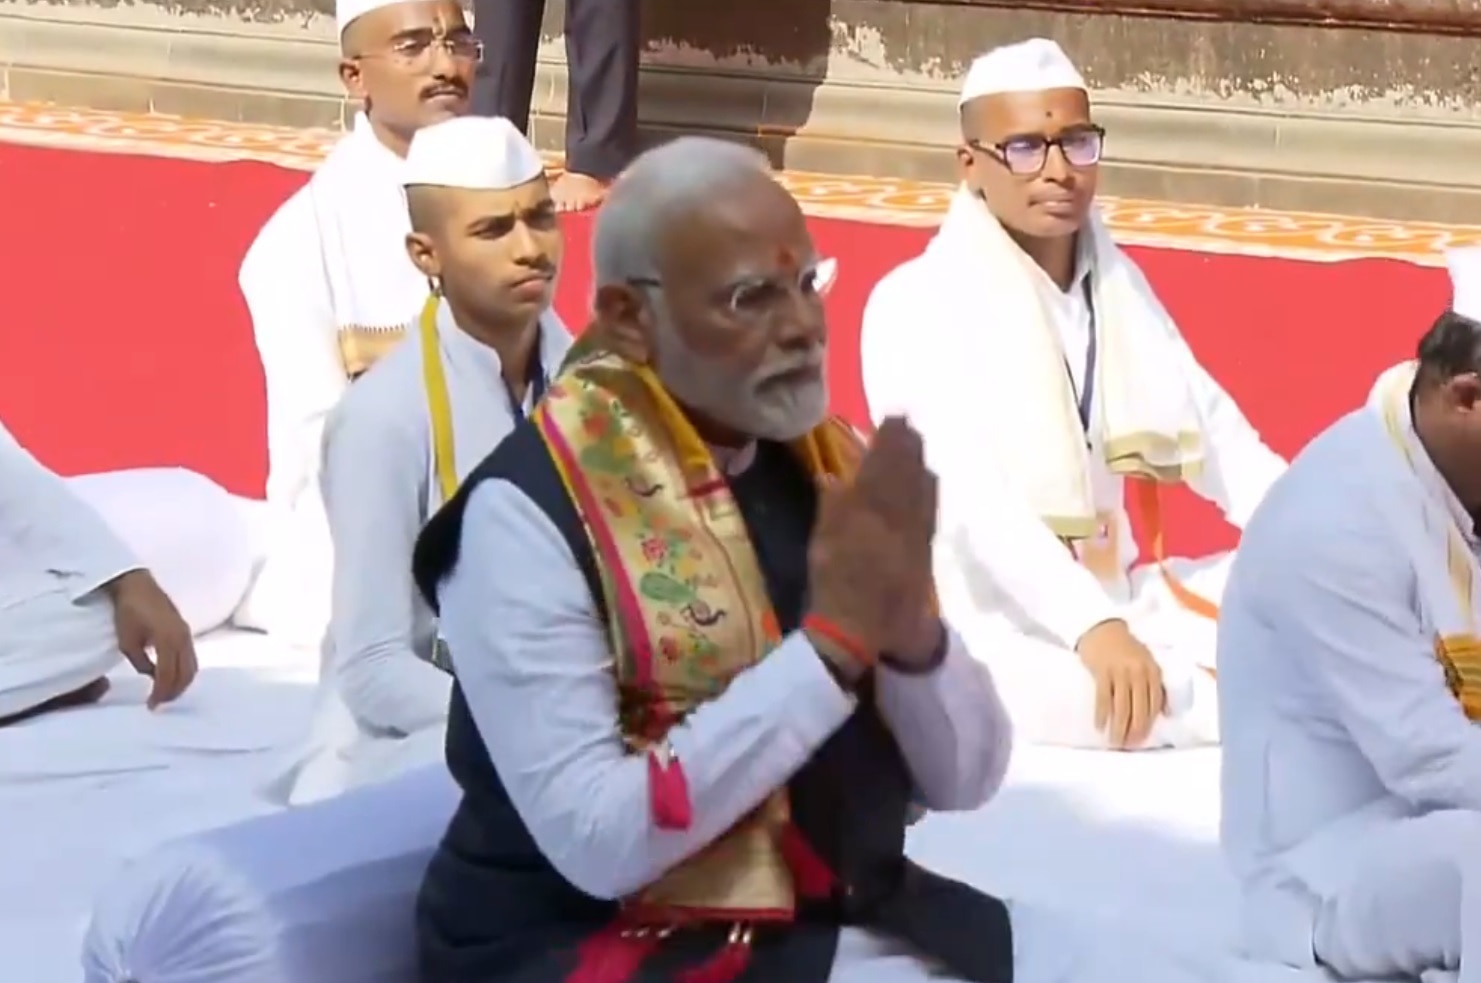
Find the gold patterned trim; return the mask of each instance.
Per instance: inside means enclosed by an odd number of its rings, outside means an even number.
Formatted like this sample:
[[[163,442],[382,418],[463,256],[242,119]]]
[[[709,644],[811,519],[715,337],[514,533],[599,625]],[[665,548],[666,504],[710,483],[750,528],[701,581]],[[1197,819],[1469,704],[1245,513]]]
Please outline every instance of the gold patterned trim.
[[[1100,203],[1108,226],[1120,242],[1213,252],[1286,257],[1323,261],[1379,257],[1406,260],[1420,265],[1443,266],[1443,250],[1455,246],[1481,244],[1481,226],[1380,220],[1313,213],[1179,204],[1143,200],[1101,198]],[[0,141],[96,152],[124,152],[217,161],[256,160],[302,170],[314,169],[341,135],[338,131],[281,127],[0,101]],[[939,223],[953,190],[950,186],[888,177],[822,175],[790,171],[780,177],[811,214],[885,224],[932,226]]]
[[[354,378],[366,371],[406,337],[407,331],[405,327],[380,327],[344,326],[339,329],[338,342],[342,362],[348,376]]]

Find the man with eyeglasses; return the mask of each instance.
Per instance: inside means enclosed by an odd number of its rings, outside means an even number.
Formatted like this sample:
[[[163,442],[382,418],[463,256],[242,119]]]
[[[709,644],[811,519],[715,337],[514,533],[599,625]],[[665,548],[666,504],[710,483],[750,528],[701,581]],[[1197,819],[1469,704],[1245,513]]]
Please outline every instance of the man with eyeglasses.
[[[323,648],[320,710],[307,749],[282,785],[290,804],[308,803],[442,759],[451,681],[432,610],[419,597],[410,573],[415,539],[429,516],[454,494],[460,482],[539,401],[570,347],[571,336],[550,307],[564,244],[542,162],[534,148],[508,119],[465,116],[423,126],[412,139],[402,177],[412,228],[403,245],[414,267],[433,287],[415,323],[414,336],[376,363],[332,409],[325,428],[321,485],[334,552],[332,615]]]
[[[1040,743],[1133,749],[1216,743],[1218,739],[1214,657],[1217,601],[1230,558],[1225,554],[1194,563],[1163,556],[1159,489],[1184,482],[1241,528],[1286,463],[1264,444],[1231,398],[1199,364],[1135,263],[1113,243],[1093,205],[1105,132],[1094,120],[1085,81],[1057,44],[1042,38],[991,50],[972,64],[959,101],[962,141],[956,151],[962,180],[942,227],[923,254],[892,272],[875,288],[865,311],[861,346],[865,389],[874,418],[903,412],[920,428],[943,482],[938,574],[946,611],[992,661],[1020,736]],[[1152,562],[1140,566],[1129,514],[1135,509],[1152,545]]]
[[[421,534],[413,563],[418,586],[439,611],[455,672],[446,759],[464,797],[426,873],[418,910],[421,983],[559,983],[572,979],[645,983],[824,983],[842,980],[1011,980],[1022,939],[1005,903],[910,864],[902,850],[911,799],[945,810],[975,809],[996,793],[1008,763],[1011,736],[989,672],[936,615],[929,566],[937,495],[919,437],[903,419],[887,420],[866,450],[851,427],[827,416],[824,315],[813,244],[801,209],[751,148],[687,137],[641,155],[612,188],[594,229],[595,321],[540,405],[479,467]],[[1037,950],[1046,961],[1074,958],[1051,946]],[[1047,966],[1022,978],[1063,979]]]
[[[349,97],[360,105],[354,124],[309,181],[268,219],[244,258],[238,280],[249,309],[266,382],[268,463],[264,527],[268,544],[250,593],[236,616],[238,625],[271,631],[298,645],[317,645],[328,619],[331,549],[317,485],[321,436],[326,417],[356,377],[399,342],[428,295],[427,279],[407,257],[404,243],[410,229],[402,186],[403,160],[414,134],[423,126],[466,113],[473,72],[483,53],[455,0],[341,0],[337,9],[341,48],[339,75]]]

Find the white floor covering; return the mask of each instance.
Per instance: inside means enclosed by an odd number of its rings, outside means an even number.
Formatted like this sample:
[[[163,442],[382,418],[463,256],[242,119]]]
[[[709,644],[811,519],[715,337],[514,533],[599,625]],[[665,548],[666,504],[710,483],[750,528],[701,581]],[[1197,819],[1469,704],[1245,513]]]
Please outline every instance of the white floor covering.
[[[201,642],[202,675],[181,703],[152,714],[143,708],[145,681],[120,669],[105,703],[0,731],[0,978],[7,983],[77,983],[81,978],[78,953],[94,890],[122,861],[159,841],[265,811],[255,791],[306,728],[318,655],[286,652],[263,636],[227,632]],[[1217,849],[1218,756],[1215,750],[1130,755],[1022,747],[1000,799],[980,814],[932,817],[911,831],[911,853],[929,866],[1054,913],[1024,927],[1023,942],[1051,950],[1056,959],[1023,961],[1017,983],[1286,983],[1298,974],[1240,968],[1232,956],[1233,887]],[[1070,947],[1079,953],[1069,973],[1061,956]]]

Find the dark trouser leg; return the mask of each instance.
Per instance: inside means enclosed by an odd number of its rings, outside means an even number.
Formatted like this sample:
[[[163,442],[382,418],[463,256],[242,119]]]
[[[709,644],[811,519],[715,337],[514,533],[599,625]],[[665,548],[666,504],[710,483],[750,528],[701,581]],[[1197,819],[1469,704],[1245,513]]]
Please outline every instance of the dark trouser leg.
[[[569,80],[566,140],[567,166],[570,171],[604,180],[614,178],[630,162],[636,151],[637,121],[637,89],[640,36],[640,0],[567,0],[565,30]]]
[[[475,31],[485,46],[484,59],[477,71],[472,99],[472,112],[477,115],[506,117],[522,130],[528,132],[528,128],[544,4],[544,0],[474,0]]]
[[[98,702],[110,689],[110,680],[106,677],[102,677],[76,690],[57,696],[38,705],[0,719],[0,727],[18,723],[49,712],[88,705]]]

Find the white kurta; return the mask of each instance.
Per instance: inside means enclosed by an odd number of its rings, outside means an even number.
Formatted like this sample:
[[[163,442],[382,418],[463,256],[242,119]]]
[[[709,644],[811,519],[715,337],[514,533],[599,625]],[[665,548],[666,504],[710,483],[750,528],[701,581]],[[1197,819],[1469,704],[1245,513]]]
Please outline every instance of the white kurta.
[[[1403,420],[1413,466],[1393,443],[1379,414],[1370,407],[1342,419],[1306,447],[1248,525],[1224,595],[1218,651],[1223,728],[1223,847],[1243,886],[1245,943],[1251,957],[1301,967],[1320,961],[1344,979],[1412,978],[1458,967],[1462,983],[1481,981],[1481,731],[1465,717],[1434,654],[1436,635],[1453,633],[1481,615],[1474,598],[1464,611],[1447,564],[1447,535],[1465,529],[1461,554],[1478,580],[1471,522]]]
[[[441,759],[452,677],[431,663],[437,632],[435,617],[416,589],[410,569],[417,534],[442,500],[435,473],[431,424],[419,337],[410,337],[360,378],[331,413],[324,434],[322,489],[334,549],[332,617],[324,641],[320,704],[309,740],[278,794],[299,805]],[[461,481],[516,424],[497,353],[456,327],[446,303],[439,308],[438,333],[453,422],[455,469]],[[572,340],[557,318],[548,313],[542,322],[539,357],[547,379],[558,371]]]
[[[238,279],[250,313],[266,387],[268,470],[266,494],[271,542],[260,573],[237,621],[245,626],[271,631],[296,645],[315,645],[328,619],[328,595],[332,552],[318,488],[319,450],[325,418],[350,385],[338,347],[336,321],[323,269],[322,244],[310,191],[306,186],[294,194],[265,224],[245,256]]]
[[[389,330],[403,328],[414,320],[428,293],[426,282],[404,254],[404,238],[411,231],[400,183],[401,159],[378,141],[363,114],[310,183],[297,191],[266,221],[244,258],[237,279],[250,314],[266,387],[268,471],[265,493],[270,543],[251,591],[235,619],[241,626],[268,631],[295,645],[317,645],[329,618],[332,551],[318,485],[322,433],[328,414],[350,386],[340,333],[350,324]]]
[[[525,494],[506,482],[491,479],[475,490],[467,504],[460,561],[439,591],[444,630],[473,719],[512,800],[539,847],[563,876],[593,897],[618,898],[640,889],[725,831],[793,775],[854,710],[853,700],[840,689],[803,633],[793,633],[763,662],[741,674],[720,697],[670,732],[670,742],[683,764],[696,820],[687,831],[657,830],[647,818],[648,776],[644,759],[627,754],[618,732],[616,685],[609,671],[608,642],[585,580],[559,531]],[[939,810],[972,809],[992,798],[1003,780],[1011,752],[1011,729],[989,673],[954,633],[945,663],[935,674],[909,677],[880,669],[879,703],[927,806]],[[848,927],[842,931],[831,980],[912,983],[930,978],[930,970],[900,944]],[[1038,957],[1053,963],[1057,954],[1046,950]]]
[[[13,715],[97,681],[119,662],[111,601],[99,588],[130,570],[148,567],[198,634],[224,622],[245,591],[252,565],[246,522],[232,496],[202,476],[179,469],[149,469],[63,479],[41,465],[0,424],[0,718]]]
[[[1157,722],[1145,746],[1183,746],[1216,741],[1217,715],[1213,681],[1200,669],[1213,663],[1215,627],[1211,620],[1186,610],[1170,592],[1155,564],[1140,566],[1127,508],[1125,482],[1105,466],[1100,432],[1090,433],[1090,480],[1097,510],[1112,516],[1116,576],[1104,582],[1087,570],[1036,515],[984,448],[996,442],[993,428],[1013,428],[1014,418],[974,412],[972,332],[1008,330],[992,320],[993,276],[1029,276],[1058,334],[1075,392],[1082,393],[1093,320],[1083,281],[1094,273],[1088,250],[1082,250],[1073,285],[1064,292],[1031,262],[998,272],[984,267],[980,310],[956,311],[957,321],[921,320],[939,276],[930,252],[897,267],[876,286],[865,309],[861,339],[862,379],[873,420],[904,412],[923,431],[930,461],[943,480],[937,575],[945,612],[991,663],[1022,740],[1071,746],[1104,747],[1106,737],[1094,727],[1095,685],[1073,649],[1086,630],[1107,619],[1124,618],[1160,661],[1172,711]],[[1206,445],[1204,467],[1192,490],[1217,505],[1232,524],[1241,527],[1286,463],[1264,444],[1232,399],[1199,363],[1180,336],[1173,339]],[[1228,563],[1227,554],[1196,561],[1172,560],[1168,565],[1190,591],[1217,604]]]

